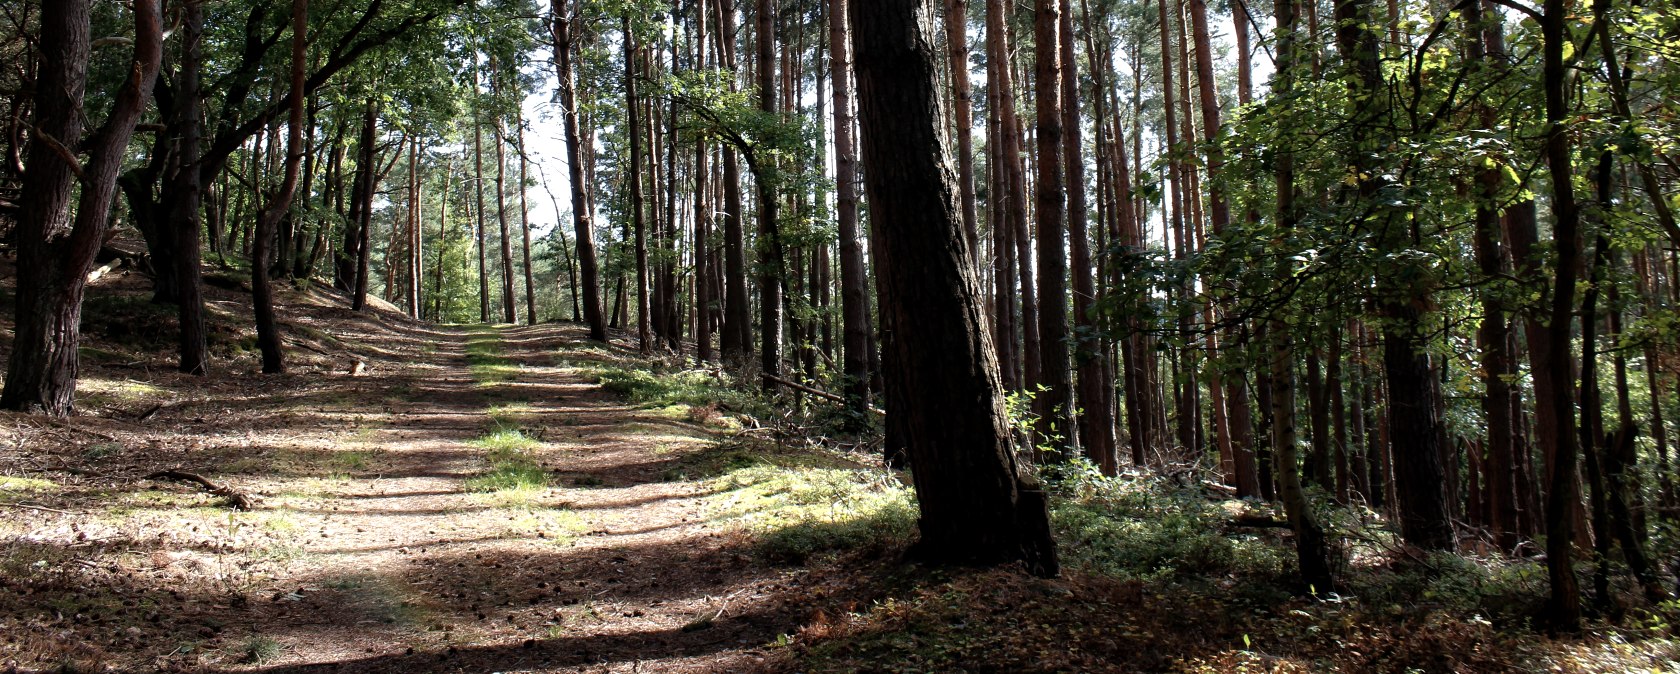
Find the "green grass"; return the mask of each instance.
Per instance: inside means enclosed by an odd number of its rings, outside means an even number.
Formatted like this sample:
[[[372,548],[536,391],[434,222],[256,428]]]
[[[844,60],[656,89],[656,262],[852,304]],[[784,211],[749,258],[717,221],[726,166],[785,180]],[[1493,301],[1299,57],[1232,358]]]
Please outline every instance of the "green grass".
[[[241,661],[248,664],[265,665],[273,662],[280,657],[284,649],[283,645],[279,641],[264,635],[251,635],[240,645]]]
[[[721,379],[705,371],[687,370],[670,372],[624,365],[605,365],[588,371],[588,376],[605,390],[624,397],[646,408],[660,409],[668,417],[697,419],[691,410],[698,408],[723,409],[749,413],[760,409],[763,405],[753,395],[734,386],[732,381],[726,378]],[[703,420],[716,415],[697,415]]]
[[[471,374],[480,387],[491,387],[512,380],[517,374],[520,368],[506,357],[500,335],[490,326],[474,326],[465,346],[465,352]]]
[[[816,457],[784,456],[772,460],[752,462],[738,453],[714,457],[728,465],[741,465],[714,479],[711,505],[723,519],[732,520],[744,530],[754,535],[756,552],[773,561],[799,564],[816,555],[851,549],[885,548],[907,542],[914,530],[918,512],[910,489],[888,473],[863,468],[811,465],[829,462]]]
[[[467,479],[465,486],[469,492],[496,494],[501,501],[516,502],[528,500],[542,493],[550,484],[549,472],[537,463],[531,452],[542,444],[527,436],[520,429],[497,425],[496,429],[470,442],[472,446],[486,451],[486,459],[490,465],[489,470]]]
[[[60,487],[57,483],[45,479],[4,476],[0,476],[0,495],[7,494],[33,494],[53,492],[59,491]]]
[[[1057,482],[1051,503],[1051,519],[1065,563],[1107,575],[1144,580],[1201,575],[1250,574],[1276,577],[1284,572],[1290,558],[1281,547],[1253,532],[1227,533],[1223,523],[1232,516],[1219,503],[1210,501],[1197,491],[1179,488],[1162,479],[1105,478],[1092,471],[1073,470]]]

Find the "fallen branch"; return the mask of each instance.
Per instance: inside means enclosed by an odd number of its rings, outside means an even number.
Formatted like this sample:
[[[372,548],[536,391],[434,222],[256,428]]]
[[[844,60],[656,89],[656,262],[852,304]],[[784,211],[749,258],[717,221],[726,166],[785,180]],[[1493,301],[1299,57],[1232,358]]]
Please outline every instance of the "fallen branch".
[[[829,392],[768,374],[763,374],[762,377],[767,380],[829,401],[844,404],[848,401],[843,397]],[[884,410],[870,406],[869,411],[882,416],[886,415]]]
[[[225,498],[235,510],[254,510],[255,504],[251,497],[225,486],[220,485],[196,474],[182,471],[166,470],[147,475],[144,479],[153,480],[168,480],[196,484],[202,487],[211,494]]]
[[[68,515],[76,515],[80,513],[24,503],[0,503],[0,506],[12,507],[17,508]]]

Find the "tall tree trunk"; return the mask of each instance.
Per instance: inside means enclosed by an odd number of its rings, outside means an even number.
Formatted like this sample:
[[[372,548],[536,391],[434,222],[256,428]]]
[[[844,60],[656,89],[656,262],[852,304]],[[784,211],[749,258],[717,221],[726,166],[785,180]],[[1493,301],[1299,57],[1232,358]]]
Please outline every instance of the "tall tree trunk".
[[[174,274],[180,333],[179,371],[198,375],[207,374],[209,357],[201,278],[203,193],[204,180],[200,158],[203,130],[201,118],[201,64],[203,32],[203,10],[200,2],[185,3],[182,12],[181,58],[175,83],[176,113],[174,127],[180,129],[178,165],[175,181],[177,198],[166,226],[174,228],[174,269],[159,269],[158,274]]]
[[[597,256],[594,239],[592,211],[588,203],[586,177],[584,172],[581,147],[585,140],[580,138],[577,100],[572,49],[572,28],[575,18],[567,6],[567,0],[552,0],[553,38],[560,89],[563,123],[566,138],[574,232],[580,278],[573,291],[582,294],[583,316],[589,328],[590,339],[601,342],[607,342],[606,325],[601,294]]]
[[[1569,112],[1566,96],[1568,72],[1564,57],[1565,43],[1572,41],[1565,28],[1570,4],[1564,0],[1545,0],[1541,17],[1543,82],[1547,128],[1545,148],[1552,186],[1553,235],[1555,270],[1545,344],[1534,345],[1539,354],[1538,364],[1545,369],[1553,385],[1551,399],[1537,401],[1550,409],[1556,433],[1556,447],[1547,494],[1547,562],[1552,589],[1546,613],[1555,627],[1569,632],[1580,628],[1579,590],[1572,564],[1578,447],[1576,439],[1571,365],[1566,346],[1570,343],[1576,284],[1580,266],[1579,213],[1574,193],[1572,155],[1566,124]]]
[[[760,318],[761,344],[760,363],[763,389],[768,392],[776,388],[773,378],[782,375],[783,302],[785,275],[778,220],[779,206],[776,186],[770,178],[769,166],[759,166],[758,162],[772,159],[748,154],[747,159],[753,171],[759,199],[759,247],[763,257],[760,261]],[[776,0],[758,0],[756,21],[758,96],[759,109],[766,113],[777,113],[775,40]]]
[[[696,359],[702,365],[715,360],[711,314],[715,300],[712,292],[710,254],[711,201],[707,188],[711,175],[708,160],[711,150],[704,137],[696,135],[695,140],[694,173],[694,273],[693,292],[696,315],[695,323]],[[695,38],[694,51],[694,68],[703,72],[708,69],[707,53],[709,12],[706,0],[696,0],[693,6]]]
[[[44,57],[37,72],[32,123],[33,129],[15,234],[19,245],[15,329],[0,408],[65,416],[72,411],[76,379],[81,306],[88,273],[109,226],[108,216],[120,167],[135,126],[144,112],[162,62],[161,11],[157,0],[139,0],[134,3],[135,37],[129,73],[103,126],[92,135],[88,161],[79,167],[68,149],[78,147],[83,139],[83,106],[91,48],[90,0],[58,0],[41,4],[39,46]],[[73,221],[69,202],[80,181],[80,191]]]
[[[308,0],[292,0],[291,94],[288,99],[288,144],[283,183],[278,193],[258,221],[252,247],[252,264],[253,298],[259,347],[262,357],[264,373],[277,374],[285,370],[282,347],[274,311],[272,287],[268,272],[268,251],[273,242],[276,225],[289,211],[297,188],[303,151],[304,115],[305,111],[308,31]],[[371,147],[365,153],[371,154]]]
[[[1073,422],[1073,401],[1068,343],[1066,230],[1067,206],[1063,176],[1062,69],[1060,39],[1060,6],[1056,0],[1038,0],[1035,16],[1036,140],[1038,153],[1036,184],[1039,318],[1042,388],[1033,403],[1040,420],[1037,428],[1041,445],[1046,442],[1060,453],[1055,458],[1065,461],[1078,442]]]
[[[354,226],[356,234],[355,249],[355,280],[352,290],[351,310],[362,311],[366,305],[370,272],[372,213],[380,172],[377,167],[378,157],[375,147],[378,115],[377,99],[370,97],[366,104],[361,140],[362,164],[359,169],[363,176],[362,191],[357,197],[360,204],[357,221]]]
[[[969,73],[966,0],[944,0],[946,37],[957,145],[958,175],[964,230],[968,238],[971,250],[977,257],[980,250],[976,206],[972,129],[972,90]],[[975,265],[980,263],[976,256]]]
[[[1093,314],[1096,291],[1089,244],[1085,170],[1079,106],[1077,63],[1071,0],[1060,0],[1059,50],[1064,72],[1059,82],[1062,104],[1063,153],[1067,183],[1067,214],[1072,263],[1073,318],[1076,326],[1074,360],[1078,373],[1078,438],[1091,461],[1107,474],[1117,474],[1118,466],[1114,453],[1113,418],[1104,393],[1106,364],[1104,344],[1096,336],[1096,318]]]
[[[505,148],[508,141],[503,117],[498,115],[494,125],[495,155],[497,164],[495,181],[497,217],[500,232],[501,296],[504,322],[512,324],[517,322],[511,230],[507,210],[506,177],[506,158]],[[495,77],[495,60],[492,59],[493,82]]]
[[[536,325],[539,320],[536,309],[534,273],[531,254],[531,241],[528,198],[529,171],[524,134],[524,123],[522,112],[516,112],[516,141],[520,164],[519,177],[519,196],[523,267],[527,324]],[[564,240],[563,236],[557,236],[560,240],[563,249]]]
[[[725,304],[720,349],[725,363],[738,369],[746,366],[751,356],[751,326],[742,212],[742,193],[739,155],[732,146],[724,146],[723,151],[724,241],[725,251]],[[719,2],[714,5],[720,30],[718,42],[723,69],[734,73],[737,67],[735,10],[727,3]],[[730,78],[730,91],[736,91],[735,79]]]
[[[866,276],[859,231],[857,193],[857,151],[853,134],[851,35],[848,20],[848,0],[830,0],[828,20],[829,24],[836,166],[836,198],[842,313],[842,368],[846,405],[858,423],[865,422],[870,399],[868,363],[869,359],[868,280]]]
[[[864,153],[873,222],[872,247],[883,284],[883,307],[895,325],[918,328],[895,332],[893,344],[899,362],[917,364],[890,372],[918,402],[908,426],[910,458],[922,513],[918,551],[935,560],[985,564],[1023,561],[1033,573],[1052,577],[1058,570],[1042,491],[1018,470],[1011,448],[994,352],[986,334],[978,276],[960,220],[960,204],[940,134],[939,105],[935,91],[935,52],[926,28],[932,25],[926,0],[861,0],[849,9],[857,36],[857,61]]]
[[[622,18],[625,105],[627,117],[626,130],[629,136],[628,151],[628,174],[624,177],[628,182],[630,217],[634,233],[638,350],[645,355],[652,353],[652,344],[650,317],[648,253],[642,184],[642,153],[640,107],[636,85],[636,67],[637,53],[636,34],[627,8]]]

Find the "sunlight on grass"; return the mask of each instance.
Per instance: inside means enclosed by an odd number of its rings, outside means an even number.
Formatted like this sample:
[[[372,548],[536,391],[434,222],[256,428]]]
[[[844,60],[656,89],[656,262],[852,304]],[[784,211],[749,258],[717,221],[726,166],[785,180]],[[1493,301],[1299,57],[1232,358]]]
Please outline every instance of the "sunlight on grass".
[[[5,476],[0,476],[0,494],[29,494],[53,492],[59,491],[60,487],[57,483],[42,479]]]
[[[713,481],[720,493],[712,497],[712,506],[725,519],[756,535],[758,551],[769,559],[799,563],[816,553],[907,541],[914,529],[917,513],[911,490],[889,474],[858,468],[791,467],[761,464],[734,469]]]
[[[525,502],[540,496],[549,485],[548,471],[538,464],[530,453],[542,444],[527,436],[518,428],[500,427],[468,443],[473,447],[487,451],[486,458],[490,465],[489,471],[466,479],[465,488],[471,492],[496,494],[499,501]]]
[[[143,382],[94,377],[83,377],[77,381],[76,397],[85,405],[128,405],[149,402],[161,402],[167,391],[157,386]]]

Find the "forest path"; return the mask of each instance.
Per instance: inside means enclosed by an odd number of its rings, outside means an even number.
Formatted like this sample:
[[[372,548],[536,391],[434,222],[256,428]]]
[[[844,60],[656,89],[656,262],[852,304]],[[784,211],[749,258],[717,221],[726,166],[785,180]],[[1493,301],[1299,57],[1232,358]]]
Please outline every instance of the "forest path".
[[[366,364],[354,374],[320,365],[277,377],[223,376],[208,382],[170,374],[87,385],[117,405],[176,395],[151,421],[93,424],[117,443],[47,443],[65,432],[45,425],[19,440],[22,453],[4,456],[5,474],[57,475],[51,480],[0,482],[1,487],[50,509],[0,509],[0,591],[0,615],[0,664],[44,671],[71,664],[89,671],[300,672],[731,672],[757,669],[777,637],[806,619],[796,569],[767,565],[750,554],[747,538],[717,506],[712,475],[687,476],[717,447],[717,431],[662,409],[638,409],[591,382],[588,369],[630,362],[572,325],[438,327],[348,314],[328,324],[301,318],[296,332],[308,336],[315,326],[360,353]],[[138,479],[159,467],[191,470],[258,498],[254,511],[237,513],[195,487]]]
[[[355,427],[337,443],[338,462],[366,464],[300,513],[304,565],[293,565],[298,591],[266,603],[251,628],[281,643],[280,655],[262,671],[534,671],[739,670],[755,661],[751,649],[775,637],[752,620],[727,622],[731,600],[776,576],[773,570],[748,571],[747,556],[735,554],[723,525],[708,521],[703,482],[666,479],[685,454],[705,449],[713,440],[704,428],[626,405],[587,381],[573,360],[589,360],[591,351],[575,326],[477,327],[440,334],[417,360],[359,377],[351,394],[323,410],[353,418]],[[383,393],[378,411],[368,409],[373,392]]]

